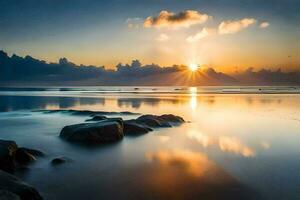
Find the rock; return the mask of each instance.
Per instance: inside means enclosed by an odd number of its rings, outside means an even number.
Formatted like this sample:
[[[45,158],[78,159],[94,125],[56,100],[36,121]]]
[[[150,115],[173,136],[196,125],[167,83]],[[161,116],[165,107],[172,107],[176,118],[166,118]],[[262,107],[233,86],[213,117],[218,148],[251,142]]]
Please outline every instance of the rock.
[[[135,120],[127,120],[125,121],[124,122],[124,134],[127,135],[133,135],[144,134],[149,132],[153,130],[152,129],[146,126],[141,125],[136,123]]]
[[[140,113],[135,113],[127,111],[123,111],[119,113],[122,115],[138,115]]]
[[[15,170],[15,165],[14,160],[16,152],[18,148],[17,144],[14,141],[0,140],[0,169],[5,171],[8,172],[13,173]]]
[[[123,139],[124,134],[129,135],[145,134],[153,130],[149,127],[157,128],[158,127],[172,127],[173,124],[182,123],[184,122],[184,119],[178,116],[170,114],[160,115],[162,116],[152,115],[142,115],[136,119],[123,121],[123,118],[108,118],[104,116],[98,115],[93,115],[96,113],[99,114],[99,112],[87,111],[73,111],[72,109],[72,113],[88,114],[95,113],[92,114],[93,118],[86,121],[100,121],[96,123],[85,123],[77,124],[66,126],[62,129],[60,133],[60,137],[68,141],[73,142],[90,144],[99,144],[103,143],[114,142]]]
[[[15,161],[22,165],[25,165],[31,162],[36,160],[36,159],[33,155],[29,153],[23,148],[18,148],[16,152],[15,159]]]
[[[95,123],[85,123],[66,126],[62,129],[60,133],[60,137],[68,141],[73,142],[93,144],[99,144],[111,142],[114,142],[122,139],[124,135],[123,130],[123,120],[120,118],[113,118]]]
[[[26,165],[17,165],[16,169],[18,173],[18,174],[22,173],[26,173],[31,169]]]
[[[69,160],[63,157],[57,157],[59,158],[54,158],[51,162],[52,165],[59,165],[67,162]]]
[[[9,191],[5,190],[0,190],[0,200],[21,200],[19,196]]]
[[[31,149],[23,147],[18,148],[21,149],[36,157],[44,157],[45,155],[45,153],[41,151],[35,149]]]
[[[165,114],[160,116],[154,115],[143,115],[139,117],[136,119],[137,123],[141,123],[151,127],[172,127],[171,124],[178,123],[183,123],[184,121],[184,119],[178,116],[177,116],[170,114]]]
[[[140,116],[140,117],[136,119],[136,122],[140,124],[140,123],[148,126],[151,127],[157,128],[158,127],[171,127],[171,125],[167,122],[163,121],[158,118],[158,116],[152,115],[144,115]]]
[[[16,177],[1,170],[0,171],[0,188],[3,190],[8,191],[16,195],[22,200],[41,200],[43,199],[36,189],[35,189],[31,186],[23,182]]]
[[[182,118],[182,117],[170,114],[165,114],[157,117],[159,118],[159,119],[166,122],[177,123],[182,123],[186,121]]]
[[[123,130],[124,124],[124,123],[123,119],[119,117],[114,117],[116,118],[108,118],[104,121],[102,122],[115,122],[119,123]]]
[[[95,114],[95,112],[87,110],[70,110],[67,112],[69,112],[73,115],[87,115],[91,116],[91,115]]]
[[[17,144],[13,141],[0,140],[0,169],[10,173],[13,173],[18,167],[18,169],[22,169],[23,165],[25,165],[35,160],[36,160],[35,156],[42,156],[45,154],[42,152],[37,150],[25,148],[24,147],[20,148],[18,148]]]
[[[99,115],[95,115],[97,116],[93,116],[93,118],[85,120],[88,121],[101,121],[107,119],[107,117]]]

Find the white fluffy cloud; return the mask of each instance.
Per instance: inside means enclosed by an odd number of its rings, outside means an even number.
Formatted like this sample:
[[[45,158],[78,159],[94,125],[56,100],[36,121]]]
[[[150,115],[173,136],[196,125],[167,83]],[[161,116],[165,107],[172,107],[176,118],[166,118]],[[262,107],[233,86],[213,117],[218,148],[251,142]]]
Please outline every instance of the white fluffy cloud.
[[[245,19],[237,20],[229,20],[221,22],[221,23],[218,28],[220,34],[233,34],[238,32],[256,23],[256,20],[253,18],[243,18]]]
[[[179,28],[183,27],[187,28],[191,26],[196,24],[200,24],[204,23],[208,20],[210,16],[206,14],[193,10],[188,10],[177,13],[170,12],[165,10],[164,10],[160,12],[158,16],[150,16],[145,19],[144,23],[144,27],[148,27],[146,28],[152,27],[161,28],[166,27]]]
[[[204,38],[214,34],[216,33],[215,29],[213,29],[203,28],[203,29],[194,35],[190,36],[185,40],[188,42],[196,42]]]
[[[263,22],[260,24],[260,28],[266,28],[270,25],[269,22]]]

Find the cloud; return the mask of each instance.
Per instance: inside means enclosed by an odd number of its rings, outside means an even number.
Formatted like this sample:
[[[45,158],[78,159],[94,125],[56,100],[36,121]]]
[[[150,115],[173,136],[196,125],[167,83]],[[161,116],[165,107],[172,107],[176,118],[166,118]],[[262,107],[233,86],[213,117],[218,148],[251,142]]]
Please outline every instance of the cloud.
[[[194,10],[188,10],[177,13],[170,12],[165,10],[164,10],[160,12],[158,16],[148,16],[144,22],[144,27],[150,28],[151,27],[162,28],[166,27],[170,28],[183,28],[181,27],[187,28],[193,25],[198,24],[202,24],[206,22],[209,18],[210,16],[206,14],[204,14]]]
[[[233,34],[238,32],[256,23],[256,20],[253,18],[243,18],[245,19],[238,20],[232,21],[234,20],[229,20],[221,22],[221,23],[218,28],[220,34]]]
[[[187,66],[176,65],[165,67],[154,64],[143,65],[138,60],[134,60],[131,64],[117,64],[116,70],[106,69],[102,66],[97,66],[77,65],[69,61],[65,58],[60,59],[58,63],[48,63],[44,61],[33,58],[29,56],[21,57],[16,55],[8,56],[5,52],[0,50],[0,85],[42,85],[121,85],[166,85],[170,86],[179,85],[300,85],[300,71],[285,72],[280,69],[277,70],[263,69],[255,71],[251,68],[232,74],[228,74],[216,71],[211,68],[204,68],[196,73],[193,79],[188,79]]]
[[[265,28],[266,28],[270,25],[269,22],[263,22],[260,24],[260,28],[264,29]]]
[[[168,41],[170,39],[168,35],[163,33],[161,34],[160,34],[158,38],[155,39],[160,42]]]
[[[279,68],[278,70],[274,70],[266,69],[264,68],[258,71],[254,71],[253,68],[249,68],[245,70],[234,75],[235,78],[242,81],[246,84],[265,85],[299,85],[300,83],[300,70],[288,72],[284,72]]]
[[[185,40],[188,42],[196,42],[206,37],[214,34],[215,32],[215,30],[213,29],[203,28],[202,30],[194,35],[190,36]]]

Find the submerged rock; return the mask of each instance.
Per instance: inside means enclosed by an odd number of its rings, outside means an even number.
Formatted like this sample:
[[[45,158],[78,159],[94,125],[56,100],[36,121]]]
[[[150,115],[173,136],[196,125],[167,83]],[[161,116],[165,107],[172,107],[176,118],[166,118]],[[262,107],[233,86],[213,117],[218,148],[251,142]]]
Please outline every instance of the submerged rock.
[[[94,111],[84,110],[67,110],[67,112],[71,113],[73,115],[86,115],[90,116],[96,114]],[[66,112],[64,110],[61,111]]]
[[[58,157],[53,159],[52,158],[51,164],[54,165],[59,165],[67,162],[71,160],[64,157]]]
[[[14,161],[15,157],[18,147],[16,143],[14,141],[0,140],[0,169],[10,173],[14,172],[15,168],[15,163]]]
[[[15,198],[13,199],[19,199],[15,197],[17,196],[22,200],[41,200],[43,199],[36,189],[35,189],[31,186],[23,182],[19,179],[16,177],[1,170],[0,171],[0,186],[1,190],[5,191],[9,191],[7,192],[3,192],[3,196],[5,197],[9,197],[10,196]]]
[[[127,135],[135,135],[144,134],[149,132],[153,130],[152,129],[146,126],[136,123],[135,120],[128,120],[124,121],[124,134]]]
[[[159,116],[151,115],[143,115],[141,116],[135,120],[137,123],[146,125],[150,127],[156,128],[161,127],[171,127],[171,126],[168,122],[162,121],[157,117]]]
[[[182,118],[182,117],[171,114],[163,114],[165,115],[158,116],[159,120],[172,123],[182,123],[186,121]]]
[[[120,118],[111,118],[113,119],[109,119],[95,123],[84,123],[67,126],[66,126],[62,129],[60,133],[60,137],[66,140],[71,142],[86,143],[99,144],[103,143],[114,142],[122,139],[124,135],[123,130],[123,120]]]
[[[119,123],[123,130],[124,124],[124,123],[123,119],[119,117],[114,117],[116,118],[108,118],[105,120],[100,122],[115,122]]]
[[[99,115],[95,115],[97,116],[93,116],[93,118],[85,120],[88,121],[101,121],[107,119],[107,117]]]
[[[33,155],[26,151],[26,149],[22,148],[18,148],[15,155],[15,161],[22,165],[24,165],[25,163],[25,165],[31,162],[36,160],[36,159]]]
[[[38,150],[21,147],[22,148],[18,148],[18,145],[13,141],[4,140],[0,140],[0,170],[3,170],[7,172],[12,173],[17,169],[21,169],[25,167],[23,166],[26,165],[35,160],[36,160],[36,156],[42,156],[46,155],[42,152]]]
[[[143,115],[137,118],[135,121],[138,123],[144,124],[150,127],[172,127],[172,125],[170,124],[177,123],[183,123],[184,121],[184,119],[178,116],[170,114],[165,114],[160,116],[156,115]]]
[[[159,116],[155,115],[143,115],[135,119],[122,121],[124,120],[121,118],[109,118],[102,116],[97,115],[86,121],[99,121],[95,123],[85,123],[77,124],[66,126],[62,129],[60,133],[60,137],[68,141],[73,142],[89,144],[99,144],[118,141],[122,139],[124,135],[133,135],[144,134],[153,130],[150,128],[165,127],[172,127],[172,125],[184,122],[184,118],[170,114],[169,114]]]
[[[5,190],[0,190],[0,200],[21,200],[19,196],[9,191]]]
[[[35,149],[31,149],[23,147],[21,147],[17,149],[21,149],[36,157],[44,157],[46,154],[43,152]]]

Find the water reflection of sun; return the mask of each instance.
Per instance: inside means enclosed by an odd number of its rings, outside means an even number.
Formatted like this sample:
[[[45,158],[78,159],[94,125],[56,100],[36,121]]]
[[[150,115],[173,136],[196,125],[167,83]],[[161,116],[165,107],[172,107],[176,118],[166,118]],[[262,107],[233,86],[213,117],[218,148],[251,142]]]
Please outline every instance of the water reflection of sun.
[[[190,96],[190,107],[193,109],[191,110],[195,110],[197,107],[197,87],[191,87],[189,88]]]

